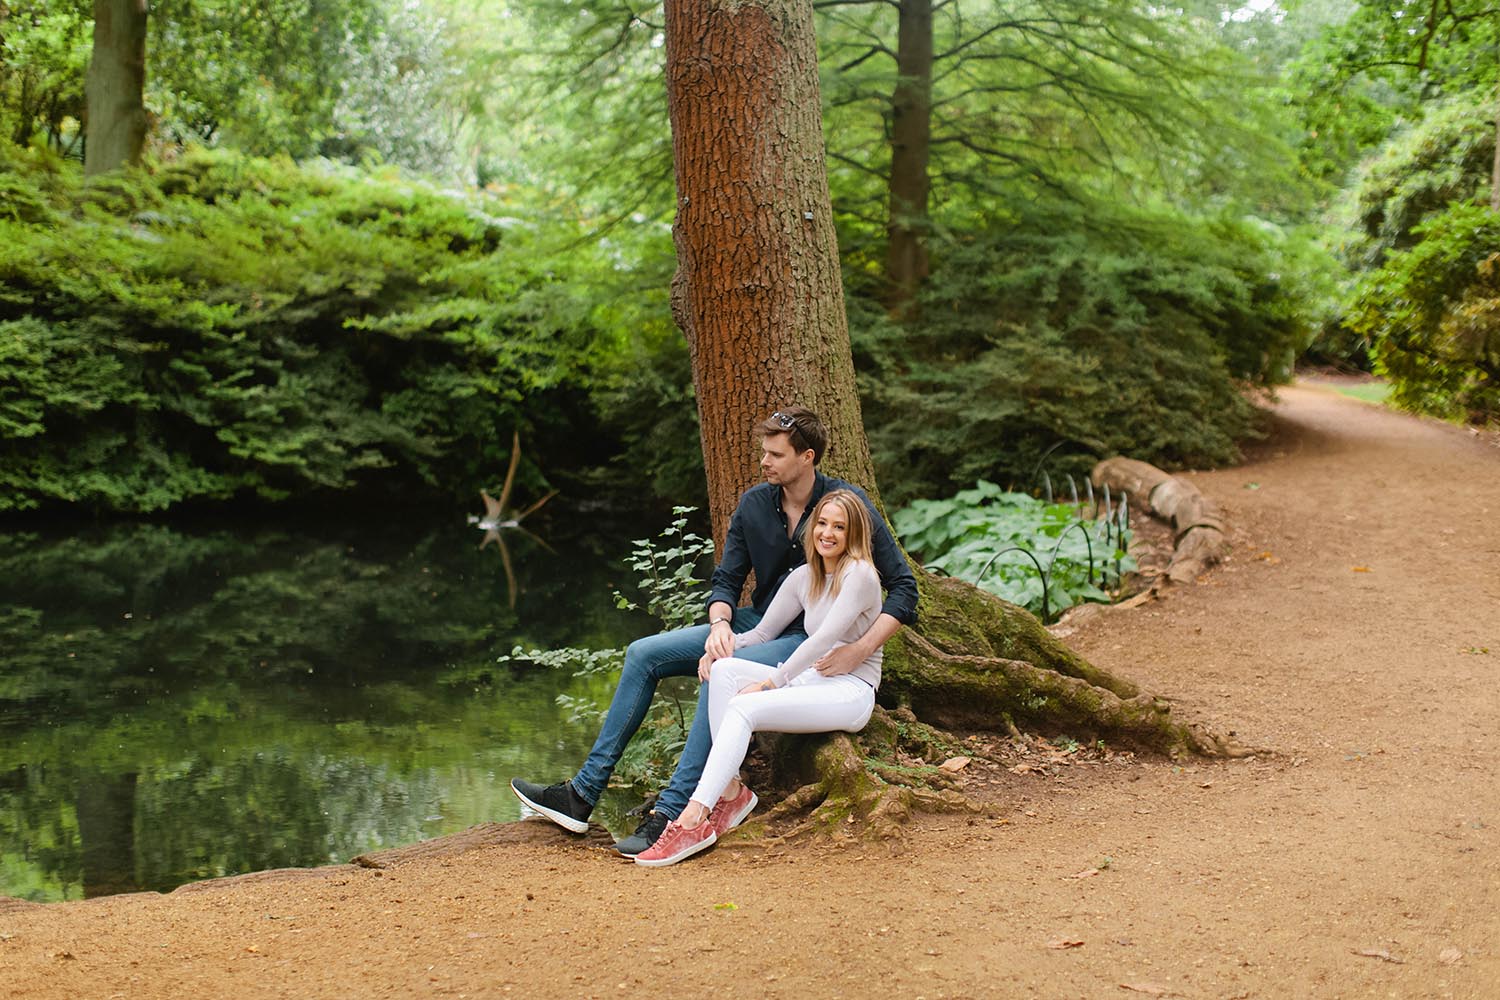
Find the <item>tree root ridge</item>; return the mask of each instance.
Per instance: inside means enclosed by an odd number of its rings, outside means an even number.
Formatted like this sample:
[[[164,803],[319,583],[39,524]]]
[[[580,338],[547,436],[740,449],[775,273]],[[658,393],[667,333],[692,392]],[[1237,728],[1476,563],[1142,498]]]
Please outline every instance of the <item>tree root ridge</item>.
[[[1216,736],[1202,725],[1179,722],[1171,716],[1171,703],[1146,693],[1124,698],[1106,688],[1023,661],[945,652],[914,633],[906,641],[920,653],[926,667],[924,683],[911,691],[911,708],[920,715],[938,715],[950,720],[995,728],[995,714],[1008,715],[1013,721],[1131,743],[1177,755],[1236,756],[1243,752],[1235,743]]]
[[[847,840],[884,843],[898,851],[903,843],[907,821],[917,812],[975,812],[981,808],[961,794],[953,777],[933,766],[899,764],[903,732],[914,727],[921,741],[951,744],[952,739],[906,717],[877,708],[868,727],[859,734],[836,733],[810,737],[783,737],[772,745],[773,769],[780,775],[811,775],[766,813],[730,835],[729,843],[756,843],[767,846],[808,839]]]

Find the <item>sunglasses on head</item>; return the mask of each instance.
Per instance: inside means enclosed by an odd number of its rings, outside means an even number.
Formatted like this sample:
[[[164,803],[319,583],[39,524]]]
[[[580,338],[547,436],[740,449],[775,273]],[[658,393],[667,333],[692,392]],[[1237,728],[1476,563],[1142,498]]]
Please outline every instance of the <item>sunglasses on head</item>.
[[[798,418],[778,411],[771,415],[770,419],[776,422],[781,429],[785,430],[789,430],[793,428],[797,425]]]

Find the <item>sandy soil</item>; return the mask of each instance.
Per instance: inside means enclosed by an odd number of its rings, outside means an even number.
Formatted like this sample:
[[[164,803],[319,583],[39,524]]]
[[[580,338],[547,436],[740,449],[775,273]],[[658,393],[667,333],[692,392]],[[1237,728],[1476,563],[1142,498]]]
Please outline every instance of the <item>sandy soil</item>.
[[[900,856],[861,846],[763,850],[723,847],[673,869],[643,870],[538,821],[477,829],[367,869],[353,865],[201,883],[174,892],[41,906],[0,901],[0,997],[617,997],[637,994],[791,997],[1500,997],[1500,692],[1500,448],[1462,429],[1397,415],[1307,384],[1283,392],[1273,437],[1244,467],[1190,477],[1226,509],[1235,539],[1231,560],[1198,583],[1151,604],[1094,616],[1069,638],[1086,656],[1176,700],[1177,707],[1265,751],[1231,763],[1120,760],[1011,773],[992,787],[994,816],[922,818]]]

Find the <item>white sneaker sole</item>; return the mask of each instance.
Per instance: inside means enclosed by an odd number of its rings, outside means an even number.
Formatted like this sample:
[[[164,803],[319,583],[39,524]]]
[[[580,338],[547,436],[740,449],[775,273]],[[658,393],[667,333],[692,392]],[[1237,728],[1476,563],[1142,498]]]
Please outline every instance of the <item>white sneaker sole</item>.
[[[650,867],[663,867],[675,864],[705,850],[713,845],[717,839],[717,833],[711,832],[707,838],[687,848],[675,855],[665,858],[653,860],[647,860],[638,855],[634,858],[635,864]]]
[[[566,814],[543,806],[531,800],[511,784],[511,790],[525,807],[572,832],[580,834],[586,833],[589,825],[587,820],[577,820]]]

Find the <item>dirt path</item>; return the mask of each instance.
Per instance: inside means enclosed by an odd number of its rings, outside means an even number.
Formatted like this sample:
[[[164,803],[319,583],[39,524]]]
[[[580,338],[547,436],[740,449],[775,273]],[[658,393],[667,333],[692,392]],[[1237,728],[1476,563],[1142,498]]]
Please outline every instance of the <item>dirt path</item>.
[[[1245,467],[1191,477],[1226,509],[1236,541],[1231,561],[1201,583],[1143,607],[1099,616],[1071,639],[1086,655],[1176,699],[1182,710],[1271,752],[1228,764],[1082,766],[1014,779],[995,819],[925,819],[899,858],[857,847],[777,852],[721,849],[673,869],[645,871],[529,823],[504,835],[522,842],[409,861],[382,872],[348,866],[209,883],[172,893],[40,906],[0,904],[0,998],[625,996],[846,997],[1500,997],[1500,450],[1460,429],[1397,415],[1308,385],[1284,391],[1274,439]]]

